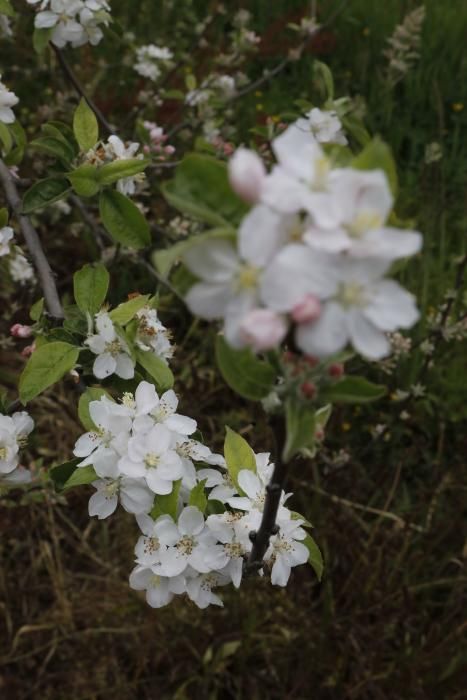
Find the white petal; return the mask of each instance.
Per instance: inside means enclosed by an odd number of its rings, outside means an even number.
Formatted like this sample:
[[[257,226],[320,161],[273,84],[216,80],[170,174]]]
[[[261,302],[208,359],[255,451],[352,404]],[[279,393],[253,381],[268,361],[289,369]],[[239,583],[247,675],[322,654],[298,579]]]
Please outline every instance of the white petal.
[[[384,333],[369,321],[365,317],[360,309],[351,309],[347,316],[347,324],[353,346],[364,357],[375,360],[384,357],[390,353],[390,344]]]
[[[409,328],[419,319],[419,313],[416,307],[415,297],[404,289],[396,282],[392,280],[384,280],[380,282],[375,290],[370,303],[364,310],[364,315],[376,326],[382,330],[388,331],[392,331],[398,328]]]
[[[109,353],[105,353],[98,356],[94,362],[93,367],[93,372],[96,378],[103,379],[109,376],[114,373],[117,365],[116,359]]]
[[[347,343],[348,337],[348,333],[345,321],[346,315],[344,311],[340,305],[334,302],[327,302],[323,307],[322,313],[318,320],[311,323],[298,326],[295,336],[298,347],[305,353],[321,357],[333,354],[343,349]]]
[[[215,284],[199,283],[192,286],[185,298],[186,303],[192,313],[206,319],[211,320],[223,317],[225,310],[233,295],[230,284],[224,283]]]
[[[238,267],[239,263],[237,252],[231,243],[221,240],[213,240],[194,245],[183,255],[183,261],[190,271],[205,282],[216,283],[226,282],[230,280]]]
[[[287,240],[288,234],[283,217],[265,205],[258,205],[252,209],[242,221],[239,231],[239,249],[241,256],[251,264],[258,267],[264,267]]]
[[[123,379],[130,379],[134,377],[134,365],[133,361],[130,356],[125,353],[122,353],[117,356],[116,361],[116,366],[115,373]]]
[[[193,506],[186,506],[179,517],[178,525],[180,532],[184,535],[197,535],[202,531],[205,525],[204,517],[200,510]]]
[[[116,510],[118,503],[118,497],[115,495],[111,497],[106,497],[100,490],[91,496],[88,506],[89,516],[91,517],[96,516],[100,519],[104,519],[111,515]]]
[[[238,482],[240,487],[247,495],[250,499],[255,500],[258,495],[262,493],[263,487],[260,480],[257,475],[252,471],[248,469],[242,469],[238,475]]]

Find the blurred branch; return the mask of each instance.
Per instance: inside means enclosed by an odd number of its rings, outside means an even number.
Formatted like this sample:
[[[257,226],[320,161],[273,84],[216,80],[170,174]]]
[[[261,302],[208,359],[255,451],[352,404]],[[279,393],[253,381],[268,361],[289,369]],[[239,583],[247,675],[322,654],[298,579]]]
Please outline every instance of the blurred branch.
[[[47,308],[50,315],[53,319],[61,320],[65,317],[58,293],[53,273],[44,252],[38,235],[29,218],[22,214],[22,202],[17,190],[15,182],[8,168],[0,158],[0,180],[3,186],[8,204],[14,212],[17,218],[28,249],[36,268]]]

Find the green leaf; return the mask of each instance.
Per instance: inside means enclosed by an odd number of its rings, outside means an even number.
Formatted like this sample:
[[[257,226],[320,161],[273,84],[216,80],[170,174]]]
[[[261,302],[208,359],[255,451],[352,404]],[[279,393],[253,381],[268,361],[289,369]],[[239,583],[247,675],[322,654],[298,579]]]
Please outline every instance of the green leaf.
[[[110,319],[115,323],[123,326],[133,319],[137,312],[147,304],[149,299],[149,295],[138,295],[129,300],[118,305],[116,308],[109,312]]]
[[[36,349],[30,358],[19,379],[19,394],[21,402],[25,404],[37,396],[43,391],[61,379],[64,375],[75,367],[79,356],[79,348],[67,343],[58,341],[58,342],[47,343]]]
[[[321,552],[318,547],[311,535],[307,534],[304,540],[302,540],[303,544],[308,548],[309,552],[309,556],[308,561],[314,570],[316,574],[319,581],[321,581],[324,568],[324,564]]]
[[[85,429],[90,432],[97,430],[90,416],[89,405],[92,401],[98,401],[103,396],[105,396],[111,400],[113,400],[110,394],[104,389],[100,387],[88,387],[84,393],[80,397],[78,404],[78,414],[80,421]]]
[[[174,381],[173,373],[165,361],[150,351],[144,351],[140,349],[136,349],[136,360],[154,380],[159,390],[163,392],[173,387]]]
[[[53,27],[49,28],[35,28],[33,34],[32,40],[34,49],[38,54],[42,54],[47,47],[52,36],[54,28]]]
[[[41,131],[47,136],[62,142],[67,146],[72,149],[75,155],[77,155],[79,150],[77,145],[72,131],[64,132],[63,127],[55,125],[61,122],[49,122],[41,125]]]
[[[12,18],[15,16],[15,12],[9,0],[0,0],[0,14],[2,14]]]
[[[100,185],[109,185],[121,179],[133,176],[144,171],[149,164],[148,159],[124,159],[115,161],[102,166],[98,171],[98,178]]]
[[[87,264],[75,273],[73,279],[74,291],[74,295],[78,308],[84,313],[89,312],[92,316],[98,312],[105,300],[108,290],[110,277],[108,272],[104,265],[98,263],[93,264]]]
[[[81,151],[86,152],[93,148],[97,142],[99,137],[99,129],[97,120],[93,111],[89,106],[85,99],[81,98],[80,102],[74,113],[73,120],[73,131]]]
[[[207,502],[208,502],[205,491],[205,486],[207,479],[201,481],[191,490],[189,498],[188,505],[197,507],[203,514],[206,512]]]
[[[29,315],[31,319],[32,320],[37,322],[40,318],[43,312],[44,308],[44,298],[40,298],[38,301],[33,304],[30,310]]]
[[[43,151],[49,155],[53,156],[61,160],[68,166],[74,157],[74,151],[70,145],[62,140],[57,139],[50,137],[41,137],[30,142],[31,146]]]
[[[172,517],[175,522],[177,519],[177,513],[178,499],[181,483],[181,479],[174,482],[172,492],[167,495],[157,495],[155,498],[155,503],[150,513],[151,517],[156,520],[159,517],[166,514]]]
[[[70,478],[77,468],[77,466],[82,460],[82,458],[76,458],[72,460],[52,468],[49,473],[50,477],[54,483],[56,490],[61,491],[64,487],[69,478]]]
[[[102,221],[106,229],[117,242],[128,247],[139,249],[149,245],[151,241],[149,226],[143,215],[132,201],[117,191],[113,190],[107,190],[101,193],[99,201],[99,208]]]
[[[63,486],[63,490],[68,490],[75,487],[89,484],[95,481],[99,478],[94,469],[93,465],[87,465],[83,467],[77,467]]]
[[[248,469],[256,473],[257,469],[256,464],[255,454],[245,439],[240,435],[226,426],[226,436],[224,444],[224,454],[229,474],[237,488],[241,490],[238,483],[238,474],[241,470]]]
[[[384,171],[388,179],[390,187],[394,197],[397,197],[398,184],[397,171],[394,159],[390,149],[380,138],[376,137],[367,144],[363,150],[351,163],[351,167],[362,170],[372,170],[379,169]]]
[[[100,187],[98,180],[98,171],[96,167],[90,164],[85,164],[66,174],[71,183],[75,192],[80,196],[87,197],[92,197],[99,191]]]
[[[4,207],[0,209],[0,229],[6,226],[7,226],[9,219],[8,210]]]
[[[313,450],[315,439],[315,409],[307,405],[291,396],[285,403],[286,423],[286,439],[283,454],[284,463],[288,463],[294,455],[304,449]]]
[[[0,121],[0,141],[2,141],[4,146],[4,151],[7,155],[11,150],[13,145],[13,139],[9,129],[7,125]]]
[[[329,67],[324,63],[315,59],[313,63],[313,71],[315,79],[322,80],[325,90],[326,100],[333,100],[334,96],[334,82],[332,73]]]
[[[368,403],[379,399],[385,395],[387,390],[385,386],[372,383],[362,377],[356,376],[348,376],[323,390],[322,396],[327,402],[334,403]]]
[[[64,198],[71,190],[69,184],[65,178],[59,177],[49,177],[36,182],[24,195],[22,213],[28,215],[33,212],[52,204]]]
[[[152,257],[153,263],[158,270],[162,275],[167,276],[173,266],[191,247],[200,243],[215,240],[230,240],[233,244],[236,240],[236,233],[235,229],[228,227],[219,227],[198,235],[194,235],[166,249],[156,250]]]
[[[162,190],[165,197],[172,206],[200,220],[215,226],[233,225],[238,224],[248,210],[247,206],[231,189],[228,178],[227,167],[224,163],[204,154],[194,153],[185,157],[177,169],[173,180],[163,185]]]
[[[249,349],[235,350],[228,345],[222,336],[217,336],[216,341],[216,362],[224,379],[230,387],[240,395],[251,400],[260,400],[268,395],[273,388],[276,377],[276,373],[273,367],[265,361],[258,359]]]

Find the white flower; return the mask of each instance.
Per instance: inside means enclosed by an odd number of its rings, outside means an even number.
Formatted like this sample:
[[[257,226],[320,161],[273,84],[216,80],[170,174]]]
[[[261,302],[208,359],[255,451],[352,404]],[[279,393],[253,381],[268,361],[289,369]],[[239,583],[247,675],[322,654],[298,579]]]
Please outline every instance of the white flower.
[[[143,535],[139,538],[135,548],[136,562],[141,565],[148,566],[152,566],[160,563],[160,553],[161,547],[160,534],[164,532],[167,524],[171,525],[173,522],[170,516],[164,515],[160,517],[155,521],[149,515],[140,515],[136,518]]]
[[[140,433],[131,438],[128,443],[128,454],[123,456],[119,461],[118,466],[122,473],[133,478],[144,478],[152,491],[157,494],[170,494],[173,488],[173,482],[183,477],[183,465],[178,455],[171,447],[172,436],[170,430],[162,424],[157,424],[147,433]]]
[[[34,422],[25,411],[15,413],[11,416],[0,414],[0,474],[4,475],[11,474],[15,471],[18,465],[18,456],[19,450],[27,441],[27,437],[34,427]]]
[[[241,529],[236,525],[235,520],[230,524],[221,516],[217,515],[212,515],[207,518],[206,523],[211,532],[222,545],[224,554],[224,561],[219,566],[231,579],[234,586],[239,589],[242,577],[244,559],[245,555],[251,551],[252,545],[247,535],[246,529]],[[254,529],[249,523],[249,531]]]
[[[14,234],[13,228],[6,226],[0,229],[0,257],[10,254],[10,242],[12,241]]]
[[[146,590],[146,599],[149,605],[154,608],[160,608],[170,603],[173,598],[174,594],[180,594],[185,592],[185,579],[183,576],[167,577],[155,573],[151,567],[147,567],[143,565],[137,565],[131,574],[129,579],[130,587],[136,590]]]
[[[18,98],[13,92],[9,91],[1,80],[1,73],[0,76],[0,122],[7,124],[12,124],[15,120],[15,116],[11,108],[19,102]]]
[[[121,456],[126,453],[127,446],[130,435],[131,421],[124,406],[117,404],[104,396],[98,401],[91,401],[89,405],[89,413],[92,421],[96,427],[96,431],[90,431],[81,436],[76,443],[73,452],[74,456],[85,459],[77,466],[83,467],[92,464],[99,477],[117,478],[119,474],[117,465]]]
[[[178,405],[178,398],[173,390],[168,390],[160,398],[153,384],[144,381],[139,384],[135,393],[135,410],[134,433],[147,432],[152,429],[155,423],[160,423],[173,432],[186,436],[195,432],[197,425],[194,419],[176,413]]]
[[[128,346],[124,339],[117,334],[114,325],[107,312],[102,311],[95,315],[95,321],[97,333],[88,338],[85,342],[93,353],[98,355],[93,365],[93,373],[97,378],[102,379],[114,374],[124,379],[131,379],[134,375],[134,368],[135,364],[130,355]]]
[[[100,519],[104,519],[111,515],[116,509],[119,501],[126,511],[133,514],[137,514],[148,513],[152,508],[154,499],[154,495],[148,488],[143,479],[134,479],[123,477],[116,479],[104,479],[95,481],[92,485],[96,488],[96,493],[92,495],[89,501],[88,509],[90,517],[96,516]]]
[[[13,35],[10,23],[10,19],[4,15],[0,15],[0,36],[9,37]]]
[[[232,479],[227,471],[221,471],[207,468],[203,468],[197,471],[197,476],[199,481],[206,480],[205,486],[211,490],[207,499],[217,500],[224,504],[230,498],[239,494]]]
[[[199,475],[201,470],[197,472],[193,462],[202,462],[210,464],[225,464],[224,458],[220,455],[213,454],[209,448],[196,440],[188,439],[186,435],[182,435],[174,433],[172,437],[172,443],[183,464],[184,474],[182,482],[182,487],[191,491],[199,480],[201,480]]]
[[[143,154],[137,154],[139,147],[139,143],[133,142],[126,145],[117,135],[111,135],[104,147],[106,159],[112,162],[115,161],[125,160],[134,158],[143,159]],[[144,173],[139,173],[136,175],[120,179],[117,183],[117,187],[118,191],[125,195],[131,195],[135,193],[136,189],[136,182],[140,182],[145,179]]]
[[[306,116],[308,120],[308,126],[318,142],[323,143],[332,143],[346,145],[348,141],[343,132],[341,121],[334,110],[321,110],[317,108],[313,108]],[[305,120],[299,120],[301,125],[305,127]]]
[[[306,533],[304,529],[300,527],[303,521],[290,519],[289,521],[281,521],[279,533],[271,538],[270,545],[265,557],[266,561],[272,562],[271,581],[272,585],[286,586],[291,572],[291,568],[298,565],[308,562],[309,552],[306,546],[300,541],[306,537]]]
[[[393,199],[385,173],[379,170],[365,172],[349,168],[335,171],[335,178],[331,187],[332,196],[339,211],[339,221],[337,227],[324,229],[311,224],[304,236],[304,241],[314,248],[330,252],[346,252],[356,257],[378,257],[392,260],[413,255],[420,250],[422,242],[421,233],[404,231],[384,225],[392,209]]]
[[[260,197],[263,184],[266,177],[266,172],[264,164],[260,157],[255,152],[245,148],[238,148],[232,157],[229,161],[229,179],[232,189],[243,199],[249,203],[254,203],[258,201]]]
[[[235,496],[227,500],[227,503],[233,508],[237,510],[262,512],[264,508],[266,493],[266,487],[270,480],[270,469],[264,469],[260,470],[256,473],[247,469],[239,471],[238,478],[238,483],[245,496]],[[290,511],[283,506],[288,497],[284,492],[282,492],[277,517],[277,522],[290,519]]]
[[[285,317],[269,309],[264,309],[260,308],[251,310],[245,315],[240,323],[239,330],[239,335],[243,342],[255,352],[263,352],[277,347],[284,339],[287,334],[288,328],[288,323]]]
[[[183,573],[189,565],[197,572],[206,573],[220,568],[225,559],[222,547],[216,544],[216,540],[206,526],[204,518],[200,510],[193,506],[188,506],[183,509],[178,519],[178,526],[174,523],[166,523],[164,530],[159,536],[160,542],[166,547],[161,549],[160,556],[160,563],[157,567],[161,574],[168,576],[176,576]]]
[[[40,6],[40,10],[35,19],[35,27],[41,29],[53,29],[51,40],[57,47],[62,48],[69,43],[74,47],[82,46],[88,42],[95,46],[101,40],[103,33],[99,25],[108,25],[110,20],[109,14],[110,6],[106,0],[43,0]],[[31,4],[38,4],[32,0],[27,0]]]
[[[204,609],[212,604],[223,607],[223,601],[211,591],[215,587],[229,584],[230,578],[222,572],[211,572],[192,576],[186,580],[186,591],[189,597],[199,608]]]
[[[140,47],[136,50],[137,61],[134,66],[135,71],[144,77],[148,77],[151,81],[156,81],[161,74],[161,70],[160,65],[165,63],[173,58],[172,52],[166,47],[159,47],[153,44]]]
[[[173,349],[170,340],[170,334],[166,327],[161,323],[158,317],[157,311],[148,307],[144,307],[136,313],[138,325],[136,337],[136,343],[138,347],[144,351],[152,351],[155,355],[164,359],[170,359],[173,354]]]
[[[11,472],[6,475],[2,475],[0,472],[0,483],[4,484],[4,483],[16,485],[23,485],[32,482],[32,475],[30,471],[22,466],[18,466]]]
[[[35,278],[34,269],[22,253],[18,252],[17,248],[14,257],[10,258],[8,262],[10,275],[14,281],[24,284]]]

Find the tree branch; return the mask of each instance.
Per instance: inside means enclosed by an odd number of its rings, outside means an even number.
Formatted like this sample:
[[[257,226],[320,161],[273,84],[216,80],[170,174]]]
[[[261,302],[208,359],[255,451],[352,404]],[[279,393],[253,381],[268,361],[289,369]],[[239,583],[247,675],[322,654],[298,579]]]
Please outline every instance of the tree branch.
[[[60,321],[65,317],[58,293],[53,273],[44,252],[38,235],[29,218],[22,214],[22,202],[17,190],[13,177],[4,162],[0,158],[0,177],[5,193],[7,202],[17,217],[24,239],[37,271],[40,283],[48,311],[53,318]]]
[[[85,99],[85,100],[96,116],[102,127],[110,134],[115,134],[115,131],[104,115],[91,98],[87,96],[84,89],[66,60],[61,50],[52,43],[50,45],[54,51],[63,72],[68,80],[70,81],[78,95]]]

